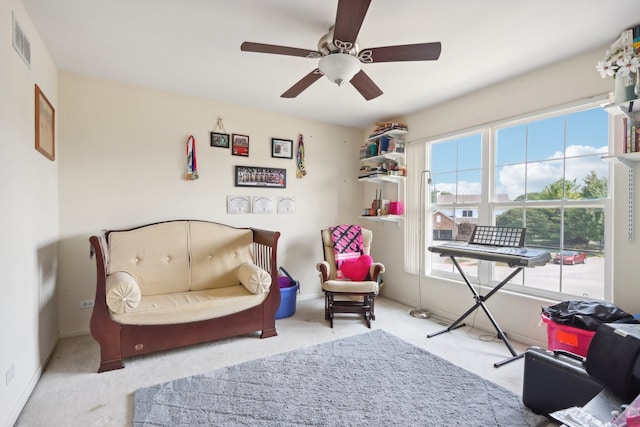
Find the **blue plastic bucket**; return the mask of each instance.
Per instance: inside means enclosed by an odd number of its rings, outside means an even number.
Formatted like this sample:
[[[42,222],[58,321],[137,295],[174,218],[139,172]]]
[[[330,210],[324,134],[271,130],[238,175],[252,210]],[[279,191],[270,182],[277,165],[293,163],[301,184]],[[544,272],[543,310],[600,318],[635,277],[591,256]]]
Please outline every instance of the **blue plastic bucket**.
[[[281,295],[281,302],[279,308],[276,313],[275,318],[278,319],[289,317],[295,313],[296,307],[296,298],[299,287],[299,283],[291,278],[285,270],[281,268],[281,270],[287,275],[279,277],[278,282]]]

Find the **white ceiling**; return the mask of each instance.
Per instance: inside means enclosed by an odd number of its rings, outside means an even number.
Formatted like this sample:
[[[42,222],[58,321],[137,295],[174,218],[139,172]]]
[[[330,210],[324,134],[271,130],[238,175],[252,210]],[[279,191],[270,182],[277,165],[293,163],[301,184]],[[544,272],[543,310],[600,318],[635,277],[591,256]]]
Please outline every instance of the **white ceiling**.
[[[440,41],[443,51],[438,61],[365,64],[363,69],[385,93],[372,101],[367,101],[349,84],[339,87],[323,77],[295,99],[280,98],[282,93],[317,66],[317,59],[242,52],[239,45],[244,41],[313,49],[335,20],[338,0],[21,0],[59,69],[289,114],[342,125],[367,128],[374,122],[417,111],[517,75],[613,42],[624,29],[640,23],[640,0],[372,0],[358,38],[361,48]]]

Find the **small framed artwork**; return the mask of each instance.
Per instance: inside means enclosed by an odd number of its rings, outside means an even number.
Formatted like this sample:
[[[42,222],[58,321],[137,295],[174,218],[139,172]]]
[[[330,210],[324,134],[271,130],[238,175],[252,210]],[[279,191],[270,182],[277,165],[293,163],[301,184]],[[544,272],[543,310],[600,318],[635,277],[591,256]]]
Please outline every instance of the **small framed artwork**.
[[[286,188],[286,169],[280,168],[272,168],[245,166],[235,166],[235,187],[258,187],[281,188]]]
[[[35,86],[35,148],[47,158],[53,162],[55,159],[55,111],[53,107],[41,90],[37,84]]]
[[[275,158],[282,158],[293,159],[293,140],[288,140],[276,138],[272,138],[272,152],[271,156]]]
[[[249,136],[237,134],[232,134],[232,155],[249,157]]]
[[[250,196],[243,196],[229,195],[227,202],[227,214],[244,214],[251,213],[251,202]]]
[[[210,146],[215,147],[225,148],[229,148],[230,144],[229,143],[229,134],[223,133],[211,132],[210,135]]]

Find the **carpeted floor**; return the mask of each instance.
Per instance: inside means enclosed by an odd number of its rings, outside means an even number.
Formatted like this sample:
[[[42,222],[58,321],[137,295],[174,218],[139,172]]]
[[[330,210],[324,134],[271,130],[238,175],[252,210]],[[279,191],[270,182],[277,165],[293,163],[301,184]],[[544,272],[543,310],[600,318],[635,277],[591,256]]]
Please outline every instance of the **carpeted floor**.
[[[370,332],[242,363],[206,373],[136,390],[134,397],[134,426],[246,425],[255,426],[355,426],[422,425],[453,426],[531,426],[546,425],[546,418],[531,413],[522,403],[520,397],[503,388],[382,330]]]

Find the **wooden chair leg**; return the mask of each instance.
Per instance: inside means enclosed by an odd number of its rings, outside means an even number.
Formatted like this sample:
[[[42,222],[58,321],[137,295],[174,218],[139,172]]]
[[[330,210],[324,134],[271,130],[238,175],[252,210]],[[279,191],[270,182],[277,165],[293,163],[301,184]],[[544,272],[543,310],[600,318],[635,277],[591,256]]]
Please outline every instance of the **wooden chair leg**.
[[[334,310],[334,296],[335,295],[331,294],[329,296],[329,313],[330,327],[333,328]]]
[[[330,327],[333,328],[334,308],[334,295],[331,293],[326,292],[328,293],[325,293],[325,320],[329,320],[330,324]]]
[[[327,293],[325,293],[325,320],[329,320],[329,311],[330,313],[329,306],[329,294]]]
[[[357,296],[359,300],[335,300],[335,295],[331,292],[327,291],[325,294],[325,320],[328,320],[332,329],[333,327],[333,320],[336,312],[343,313],[347,313],[362,314],[366,323],[368,328],[371,328],[371,321],[375,319],[374,307],[375,301],[375,294],[366,294],[358,293],[354,294],[340,293],[340,297],[353,297]]]

